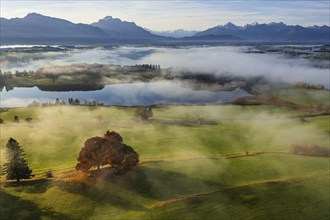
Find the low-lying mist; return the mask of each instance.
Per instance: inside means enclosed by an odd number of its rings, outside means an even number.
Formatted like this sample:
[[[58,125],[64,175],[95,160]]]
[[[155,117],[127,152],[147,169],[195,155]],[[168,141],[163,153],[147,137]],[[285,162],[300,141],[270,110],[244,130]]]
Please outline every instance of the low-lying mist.
[[[214,47],[184,47],[172,48],[148,47],[89,48],[70,50],[58,52],[50,52],[27,54],[29,53],[13,53],[11,58],[3,55],[1,61],[3,70],[36,70],[43,67],[79,63],[93,63],[129,65],[146,63],[159,65],[163,68],[176,68],[182,70],[199,73],[210,73],[219,75],[226,74],[241,76],[265,76],[271,79],[292,83],[299,82],[320,83],[329,88],[329,69],[323,69],[314,67],[311,60],[300,58],[290,58],[284,55],[278,54],[265,54],[245,53],[248,47],[220,46]],[[24,57],[24,59],[14,59],[15,56]]]
[[[270,79],[292,83],[299,82],[318,83],[325,84],[326,87],[329,87],[329,69],[322,69],[316,68],[311,65],[310,61],[296,58],[289,58],[282,55],[266,54],[258,54],[244,53],[244,47],[208,47],[206,48],[195,48],[173,49],[162,49],[155,53],[143,58],[142,62],[158,63],[163,67],[174,67],[197,73],[213,73],[217,75],[229,74],[239,76],[264,76]]]
[[[27,108],[24,112],[20,109],[10,111],[2,114],[5,124],[1,125],[1,150],[5,150],[5,145],[10,137],[15,138],[24,148],[28,156],[29,161],[34,169],[48,169],[62,166],[66,167],[74,165],[78,154],[86,139],[95,136],[101,136],[108,130],[119,132],[127,144],[131,145],[139,154],[142,161],[164,159],[183,159],[220,156],[230,154],[252,152],[280,152],[289,153],[291,144],[316,144],[328,148],[328,134],[322,130],[314,122],[304,123],[300,122],[298,118],[289,118],[293,115],[284,109],[276,109],[259,107],[221,106],[180,106],[161,109],[154,109],[154,115],[148,123],[135,119],[135,108],[111,107],[100,107],[96,108],[60,106],[62,107],[49,107]],[[195,118],[202,118],[216,121],[217,125],[181,124],[177,120],[191,120]],[[19,124],[11,122],[14,114],[21,119]],[[24,117],[31,117],[32,121],[28,123],[24,121]]]

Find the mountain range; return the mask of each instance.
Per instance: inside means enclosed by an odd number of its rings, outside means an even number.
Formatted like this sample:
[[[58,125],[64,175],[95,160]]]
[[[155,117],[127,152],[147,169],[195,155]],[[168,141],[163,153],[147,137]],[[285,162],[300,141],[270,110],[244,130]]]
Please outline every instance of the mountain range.
[[[218,35],[232,35],[244,39],[255,41],[288,41],[286,42],[295,41],[305,42],[314,41],[330,41],[330,30],[329,26],[320,26],[304,27],[297,25],[287,25],[281,22],[277,23],[273,22],[268,24],[260,24],[258,23],[248,24],[244,26],[237,26],[230,22],[229,23],[210,28],[204,31],[198,32],[193,36]]]
[[[321,42],[330,43],[330,26],[318,26],[304,27],[297,25],[287,25],[281,22],[277,23],[262,24],[256,23],[243,26],[237,26],[230,22],[224,25],[216,26],[200,32],[191,32],[183,30],[170,31],[166,32],[154,32],[139,26],[132,22],[123,21],[119,19],[108,16],[98,21],[91,24],[76,24],[66,20],[42,15],[35,13],[31,13],[22,18],[11,18],[13,19],[0,18],[0,44],[66,44],[70,45],[83,44],[177,44],[188,42],[196,44],[202,44],[222,42],[291,42]]]

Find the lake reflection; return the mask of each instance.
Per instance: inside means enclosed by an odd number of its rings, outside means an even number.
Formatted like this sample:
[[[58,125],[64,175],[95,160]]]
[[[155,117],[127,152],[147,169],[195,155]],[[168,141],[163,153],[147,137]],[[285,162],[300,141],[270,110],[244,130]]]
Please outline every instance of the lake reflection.
[[[210,92],[212,91],[200,90],[196,91],[189,88],[182,88],[179,83],[170,81],[159,81],[161,82],[140,83],[118,84],[105,86],[102,90],[92,91],[81,91],[59,92],[48,92],[39,90],[37,87],[27,88],[14,88],[13,90],[7,91],[3,90],[1,93],[1,107],[15,107],[26,106],[34,100],[38,102],[49,102],[53,103],[58,98],[67,102],[68,98],[79,99],[82,104],[86,100],[95,100],[106,105],[121,105],[125,106],[142,105],[148,105],[164,103],[165,104],[207,104],[228,102],[233,101],[238,97],[250,95],[243,90],[237,89],[232,91]]]

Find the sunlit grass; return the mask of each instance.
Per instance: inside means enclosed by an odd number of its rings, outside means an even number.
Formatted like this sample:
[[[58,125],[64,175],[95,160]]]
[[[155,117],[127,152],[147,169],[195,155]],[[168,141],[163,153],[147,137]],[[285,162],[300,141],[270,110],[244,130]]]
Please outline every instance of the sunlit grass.
[[[308,118],[308,122],[302,123],[296,118],[291,118],[296,112],[283,108],[275,108],[271,106],[218,106],[177,106],[155,109],[152,122],[141,122],[134,117],[135,109],[126,107],[98,107],[72,106],[36,108],[18,108],[0,113],[6,124],[1,125],[1,163],[5,162],[5,145],[10,136],[15,138],[26,152],[28,161],[36,177],[29,181],[1,183],[1,219],[235,219],[276,219],[275,216],[306,219],[327,219],[330,214],[326,211],[329,204],[329,158],[289,155],[290,144],[317,144],[328,147],[329,142],[327,116]],[[99,177],[88,177],[83,180],[69,180],[66,173],[75,175],[76,158],[86,139],[90,137],[103,135],[107,130],[114,130],[121,134],[126,144],[130,145],[139,153],[142,164],[122,176],[111,175]],[[198,117],[216,121],[215,125],[200,125],[192,123],[162,123],[163,120],[191,120]],[[156,208],[163,202],[192,195],[214,192],[209,195],[184,199]],[[11,121],[16,114],[19,118],[32,117],[32,122],[28,123],[23,120],[18,124]],[[50,169],[54,171],[55,179],[44,179],[44,172]],[[232,155],[250,155],[258,152],[265,152],[259,155],[231,158]]]
[[[317,107],[329,107],[330,105],[330,92],[326,90],[317,90],[298,88],[287,88],[289,89],[285,89],[277,90],[273,91],[272,94],[281,98],[282,99],[298,104]]]

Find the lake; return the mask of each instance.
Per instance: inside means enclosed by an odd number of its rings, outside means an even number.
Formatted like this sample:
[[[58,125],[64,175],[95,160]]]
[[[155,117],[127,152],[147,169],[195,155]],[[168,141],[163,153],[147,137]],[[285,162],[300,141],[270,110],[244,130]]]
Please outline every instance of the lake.
[[[103,89],[94,91],[79,91],[57,92],[41,91],[38,87],[26,88],[19,88],[15,87],[13,90],[7,91],[4,88],[1,92],[1,107],[17,107],[26,106],[34,101],[34,100],[40,103],[45,102],[55,103],[56,97],[67,102],[68,98],[79,99],[82,104],[87,100],[95,100],[106,105],[122,105],[126,106],[141,105],[166,104],[213,104],[233,101],[238,97],[250,95],[242,89],[236,89],[232,91],[227,91],[213,92],[205,90],[193,90],[190,88],[182,87],[180,83],[172,81],[158,81],[160,82],[137,83],[107,85]]]
[[[292,83],[303,82],[323,84],[326,88],[330,88],[329,75],[329,68],[316,68],[312,60],[299,57],[288,57],[283,54],[269,54],[247,53],[249,48],[245,46],[214,46],[210,47],[90,47],[65,48],[58,51],[34,51],[15,49],[9,52],[2,52],[1,61],[1,71],[30,70],[36,70],[43,67],[67,65],[76,63],[133,65],[138,64],[151,64],[160,65],[162,69],[171,68],[179,72],[186,71],[199,74],[230,75],[248,77],[263,76],[270,80]],[[93,91],[51,92],[41,91],[37,87],[29,88],[14,88],[13,90],[1,92],[1,107],[10,107],[25,106],[35,100],[39,102],[54,102],[56,98],[67,101],[68,98],[79,99],[82,103],[86,100],[94,100],[107,105],[148,105],[160,103],[177,104],[199,104],[220,103],[233,101],[238,97],[248,95],[245,91],[241,90],[215,92],[204,90],[197,91],[176,82],[163,81],[159,82],[106,85],[102,90]]]

